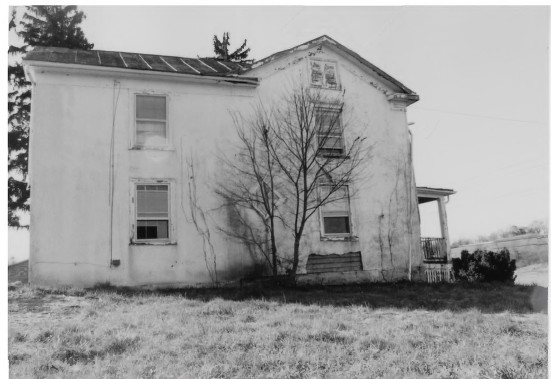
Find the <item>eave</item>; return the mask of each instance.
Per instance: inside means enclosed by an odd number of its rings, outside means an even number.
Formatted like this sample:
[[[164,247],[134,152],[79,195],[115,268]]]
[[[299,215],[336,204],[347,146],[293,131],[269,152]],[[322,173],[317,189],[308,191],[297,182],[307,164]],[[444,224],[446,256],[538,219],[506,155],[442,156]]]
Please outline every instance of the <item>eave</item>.
[[[419,100],[419,96],[412,90],[407,87],[402,83],[384,71],[368,61],[355,52],[349,49],[326,35],[322,36],[288,49],[278,52],[256,62],[251,67],[249,72],[267,63],[271,62],[289,54],[299,51],[309,49],[316,46],[321,45],[341,51],[345,54],[352,60],[369,69],[381,78],[397,87],[403,93],[399,93],[396,95],[405,95],[408,97],[399,99],[401,101],[406,101],[408,105],[413,103]],[[388,99],[392,101],[396,99]]]
[[[428,202],[438,200],[436,199],[447,197],[456,193],[456,191],[449,189],[440,188],[424,187],[417,187],[417,191],[418,203],[420,204]]]
[[[230,76],[194,75],[190,74],[176,73],[161,71],[153,71],[134,69],[76,64],[59,63],[29,60],[23,62],[25,68],[32,67],[40,68],[54,72],[72,73],[76,73],[92,75],[98,74],[105,75],[116,75],[117,77],[138,78],[162,78],[167,80],[171,80],[217,84],[230,85],[234,85],[250,87],[257,87],[260,81],[254,77],[245,77],[236,75]]]

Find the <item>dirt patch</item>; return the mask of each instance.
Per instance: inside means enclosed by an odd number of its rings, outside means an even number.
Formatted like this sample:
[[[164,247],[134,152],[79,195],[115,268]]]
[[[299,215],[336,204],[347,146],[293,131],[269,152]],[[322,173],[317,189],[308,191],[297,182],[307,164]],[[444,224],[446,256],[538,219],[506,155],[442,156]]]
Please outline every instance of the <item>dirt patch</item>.
[[[8,292],[8,314],[10,329],[14,327],[23,330],[27,330],[43,320],[47,320],[51,319],[52,315],[58,315],[66,321],[80,317],[81,309],[90,306],[90,302],[86,299],[82,297],[58,295],[37,295],[31,296]]]
[[[9,309],[10,312],[27,312],[34,313],[49,312],[61,310],[65,311],[77,309],[90,304],[82,297],[58,295],[43,295],[45,296],[22,297],[12,296],[8,299]]]

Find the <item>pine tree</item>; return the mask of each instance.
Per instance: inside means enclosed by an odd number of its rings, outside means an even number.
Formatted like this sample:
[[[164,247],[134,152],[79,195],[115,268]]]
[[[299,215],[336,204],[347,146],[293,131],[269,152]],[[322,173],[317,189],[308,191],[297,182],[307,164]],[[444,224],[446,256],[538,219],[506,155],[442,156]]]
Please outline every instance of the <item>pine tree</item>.
[[[229,43],[230,35],[226,31],[223,35],[222,41],[221,42],[215,34],[213,39],[214,51],[217,58],[228,61],[235,61],[240,62],[246,60],[250,51],[250,48],[246,48],[247,39],[245,39],[243,44],[231,54],[229,52],[230,41]]]
[[[94,44],[89,43],[79,25],[85,17],[84,13],[78,10],[76,6],[27,6],[25,13],[17,25],[16,9],[12,11],[9,24],[9,31],[14,30],[17,36],[23,40],[23,46],[10,45],[8,52],[13,56],[13,62],[8,65],[8,209],[8,225],[15,228],[29,227],[20,223],[20,212],[26,212],[30,210],[30,190],[27,183],[30,111],[31,105],[31,83],[26,80],[23,67],[19,61],[20,56],[36,46],[64,47],[76,49],[91,50]]]

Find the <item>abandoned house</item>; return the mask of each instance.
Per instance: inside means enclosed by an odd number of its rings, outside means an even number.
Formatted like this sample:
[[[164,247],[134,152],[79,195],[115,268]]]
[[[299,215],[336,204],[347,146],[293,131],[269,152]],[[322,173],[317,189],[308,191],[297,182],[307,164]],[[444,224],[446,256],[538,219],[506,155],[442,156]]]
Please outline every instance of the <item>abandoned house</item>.
[[[308,283],[335,283],[408,279],[417,280],[437,280],[449,277],[450,246],[447,228],[446,203],[453,190],[416,186],[411,159],[412,139],[408,127],[406,108],[420,99],[416,93],[351,50],[326,35],[250,64],[206,58],[191,58],[108,51],[79,51],[60,48],[36,48],[24,57],[25,72],[32,83],[33,96],[29,156],[32,194],[29,281],[38,285],[87,287],[102,283],[124,286],[182,286],[213,285],[213,269],[218,283],[232,282],[255,272],[260,260],[253,250],[216,226],[232,223],[213,186],[225,174],[217,157],[236,143],[235,130],[229,110],[247,114],[255,101],[271,98],[297,84],[334,96],[341,96],[354,127],[362,130],[373,149],[363,168],[368,174],[352,184],[354,195],[321,208],[309,221],[302,239],[296,280]],[[442,234],[437,238],[421,237],[419,204],[429,202],[438,207]],[[279,232],[278,249],[283,257],[292,253],[292,239]],[[338,144],[347,145],[347,133],[342,131],[331,136]]]

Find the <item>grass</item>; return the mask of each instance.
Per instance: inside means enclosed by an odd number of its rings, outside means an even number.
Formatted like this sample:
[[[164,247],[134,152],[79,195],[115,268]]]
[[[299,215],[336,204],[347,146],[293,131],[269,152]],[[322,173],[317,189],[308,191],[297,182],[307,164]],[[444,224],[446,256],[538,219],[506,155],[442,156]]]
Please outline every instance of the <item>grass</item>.
[[[542,378],[547,376],[547,338],[546,289],[532,286],[468,285],[435,285],[399,283],[338,287],[313,287],[296,289],[254,286],[241,289],[206,289],[151,291],[106,288],[93,290],[44,290],[25,286],[9,291],[9,343],[10,377],[109,378],[405,378]]]

